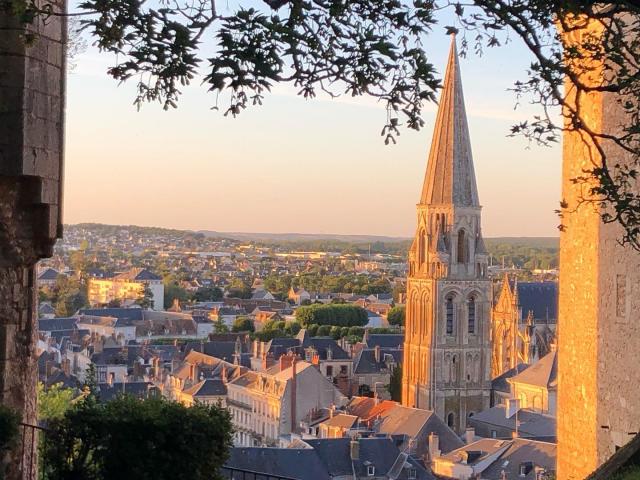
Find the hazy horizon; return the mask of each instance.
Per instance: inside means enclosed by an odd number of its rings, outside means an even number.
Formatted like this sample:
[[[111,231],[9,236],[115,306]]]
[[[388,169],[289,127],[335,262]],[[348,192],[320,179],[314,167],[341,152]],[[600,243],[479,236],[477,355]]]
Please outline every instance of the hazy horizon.
[[[297,232],[356,234],[361,231],[383,236],[412,237],[416,221],[415,205],[421,191],[437,105],[427,104],[424,111],[425,126],[419,133],[402,128],[397,145],[385,146],[380,133],[386,119],[386,109],[369,98],[340,97],[336,101],[321,97],[309,102],[297,96],[291,86],[278,86],[266,98],[263,106],[247,108],[235,120],[210,109],[217,101],[197,83],[184,88],[178,109],[164,112],[159,105],[144,105],[139,113],[133,106],[135,82],[119,85],[105,74],[110,58],[92,48],[76,59],[77,67],[68,80],[64,221],[69,223],[94,222],[113,224],[135,224],[194,230]],[[516,99],[510,89],[516,79],[522,79],[531,57],[524,47],[513,43],[478,57],[471,53],[460,61],[485,236],[558,236],[556,213],[560,200],[561,145],[545,148],[530,146],[525,139],[507,137],[513,123],[530,118],[534,110],[524,102],[515,112]],[[438,71],[443,73],[451,39],[438,26],[425,42],[425,49]]]

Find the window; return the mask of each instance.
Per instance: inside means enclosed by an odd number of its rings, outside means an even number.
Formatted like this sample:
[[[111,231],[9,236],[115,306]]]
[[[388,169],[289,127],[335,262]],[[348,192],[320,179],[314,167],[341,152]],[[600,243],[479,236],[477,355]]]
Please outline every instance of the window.
[[[417,470],[414,468],[410,468],[408,474],[408,479],[413,480],[417,478]]]
[[[454,317],[454,309],[453,298],[450,296],[446,298],[446,335],[453,335]]]
[[[457,257],[457,263],[466,264],[468,261],[468,249],[466,237],[464,230],[460,230],[458,233]]]
[[[454,429],[455,418],[453,412],[452,412],[447,415],[447,425],[450,427],[448,428]]]
[[[495,430],[491,430],[491,438],[497,438],[497,431]]]
[[[476,307],[475,303],[475,299],[473,296],[468,299],[468,333],[475,334]]]
[[[375,467],[370,465],[370,466],[367,467],[367,475],[370,476],[374,476],[375,474]]]
[[[342,374],[346,374],[348,373],[348,369],[347,365],[341,365],[340,368],[340,373]]]
[[[333,375],[333,366],[327,366],[326,369],[326,375],[330,377]]]

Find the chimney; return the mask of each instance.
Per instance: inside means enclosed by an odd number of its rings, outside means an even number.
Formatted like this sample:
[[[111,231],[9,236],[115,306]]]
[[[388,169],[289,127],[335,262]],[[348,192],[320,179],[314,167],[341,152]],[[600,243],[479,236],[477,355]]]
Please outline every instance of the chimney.
[[[253,356],[254,358],[258,358],[258,343],[259,339],[258,341],[257,339],[253,341]]]
[[[289,353],[285,355],[281,355],[279,361],[279,371],[282,371],[292,366],[293,364],[294,358],[295,358],[293,354]]]
[[[195,373],[195,365],[191,364],[189,366],[189,378],[191,381],[195,381],[196,376]]]
[[[153,357],[152,363],[153,367],[153,372],[154,378],[158,379],[159,377],[160,370],[159,365],[160,361],[159,357]]]
[[[475,429],[472,427],[467,427],[465,431],[465,442],[467,445],[473,443],[475,438]]]
[[[441,452],[439,448],[439,438],[437,434],[433,432],[429,434],[428,443],[429,447],[429,455],[430,461],[440,456]]]
[[[334,404],[332,404],[329,408],[329,418],[333,418],[335,413],[336,408]]]
[[[221,375],[221,379],[224,384],[225,384],[228,382],[227,377],[227,370],[225,365],[223,365],[222,368]]]
[[[380,363],[381,359],[381,350],[379,345],[376,345],[374,348],[374,355],[376,363]]]
[[[352,461],[356,461],[359,460],[359,439],[355,438],[351,440],[350,445],[350,457]]]
[[[294,433],[297,428],[296,422],[297,414],[297,381],[296,376],[297,374],[296,357],[292,356],[292,364],[291,393],[291,432]]]
[[[520,407],[520,399],[516,398],[508,398],[510,399],[507,399],[506,411],[505,409],[506,418],[510,418],[512,417],[519,411]]]

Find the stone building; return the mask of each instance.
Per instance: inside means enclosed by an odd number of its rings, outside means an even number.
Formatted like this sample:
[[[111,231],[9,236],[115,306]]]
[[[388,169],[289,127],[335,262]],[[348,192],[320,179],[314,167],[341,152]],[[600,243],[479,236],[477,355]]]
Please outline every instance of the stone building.
[[[155,310],[163,310],[164,306],[164,285],[161,277],[143,268],[135,268],[127,272],[124,272],[109,278],[90,278],[88,285],[88,300],[91,305],[106,305],[115,300],[129,300],[134,301],[139,299],[143,296],[146,286],[152,294],[152,308]]]
[[[491,333],[492,353],[492,378],[498,377],[521,364],[532,364],[549,353],[556,342],[556,336],[558,293],[557,282],[520,282],[505,275],[496,301],[492,309]]]
[[[417,209],[418,222],[415,238],[409,253],[402,403],[406,406],[433,410],[453,429],[459,432],[464,430],[468,416],[488,408],[490,397],[490,321],[491,285],[487,275],[487,254],[481,234],[481,211],[476,184],[456,46],[453,37],[422,193]]]
[[[618,244],[624,233],[618,223],[604,224],[601,219],[602,207],[599,202],[589,202],[596,180],[592,179],[585,183],[572,181],[602,163],[602,157],[595,145],[580,132],[567,127],[563,141],[563,198],[568,206],[562,218],[564,228],[560,236],[560,271],[558,363],[558,480],[584,479],[617,450],[631,440],[640,427],[640,397],[637,392],[640,381],[640,365],[637,360],[640,349],[640,252]],[[575,87],[567,78],[565,86],[570,104],[579,106],[582,119],[592,131],[619,134],[620,125],[630,121],[618,94],[595,90],[583,94],[577,100]],[[590,44],[604,35],[603,25],[595,21],[581,24],[576,21],[575,28],[564,35],[565,47],[578,45],[588,37]],[[637,167],[637,159],[604,139],[599,146],[607,156],[609,166],[616,165]],[[588,63],[588,73],[581,74],[580,79],[588,85],[602,85],[608,66]],[[631,186],[637,193],[639,188],[637,183]]]

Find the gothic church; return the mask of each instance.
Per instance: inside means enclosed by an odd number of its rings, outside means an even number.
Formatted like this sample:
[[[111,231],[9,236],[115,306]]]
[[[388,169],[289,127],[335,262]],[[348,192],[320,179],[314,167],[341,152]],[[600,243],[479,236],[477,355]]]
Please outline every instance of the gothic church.
[[[491,382],[491,347],[490,342],[491,282],[488,276],[488,257],[481,234],[481,210],[477,190],[456,45],[453,37],[420,201],[417,206],[417,229],[409,255],[403,372],[402,403],[406,406],[434,410],[454,431],[463,432],[468,417],[489,407]]]

